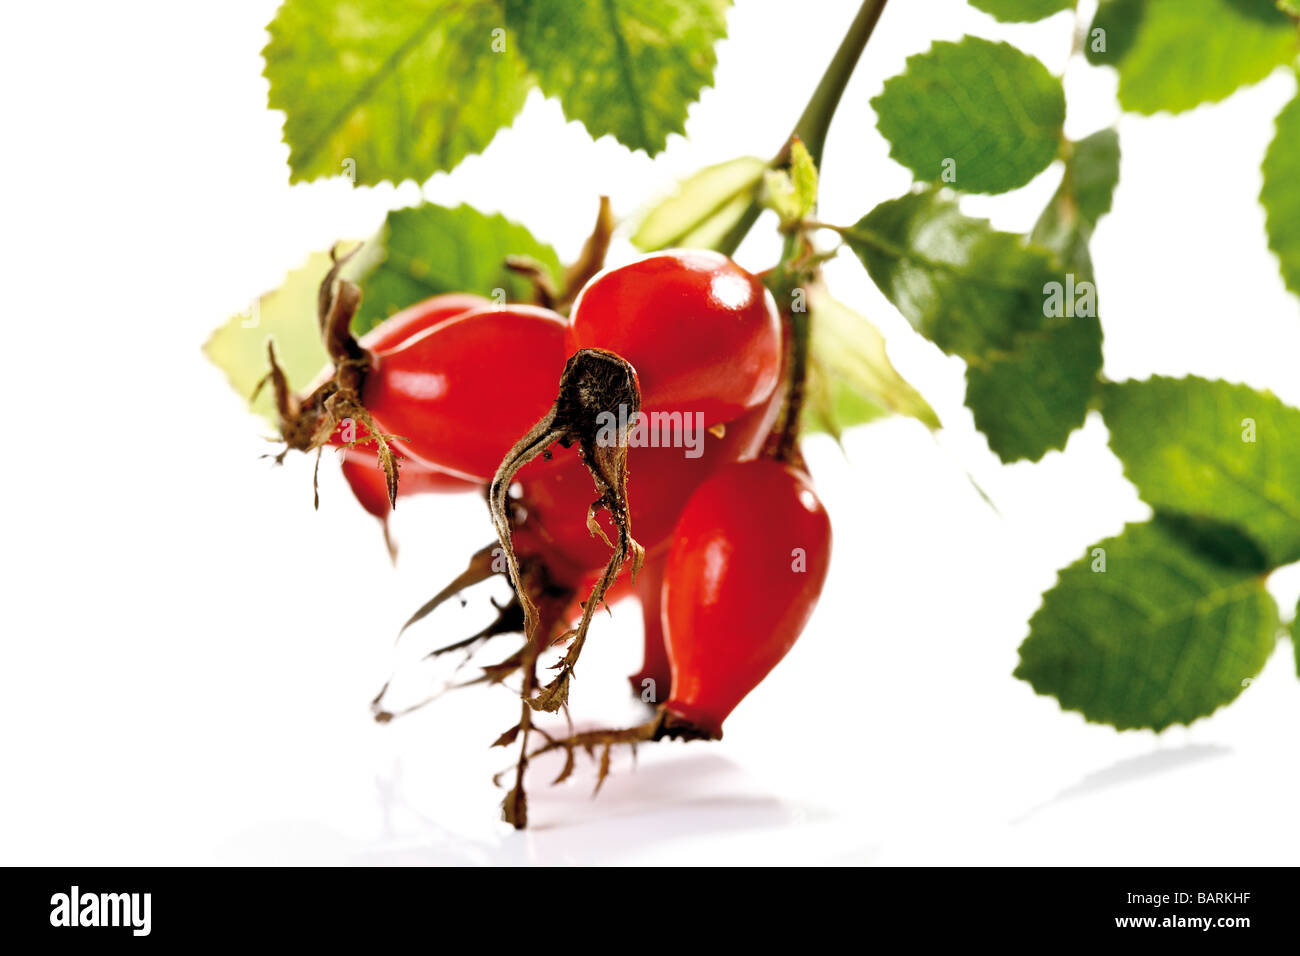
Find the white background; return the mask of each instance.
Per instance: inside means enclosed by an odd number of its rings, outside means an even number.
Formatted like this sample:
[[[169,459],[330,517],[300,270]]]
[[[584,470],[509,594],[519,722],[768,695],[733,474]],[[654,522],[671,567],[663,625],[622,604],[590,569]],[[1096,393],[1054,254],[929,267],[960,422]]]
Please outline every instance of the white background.
[[[729,720],[724,743],[646,747],[635,770],[624,760],[594,801],[590,764],[557,789],[534,775],[531,831],[518,835],[499,822],[490,776],[511,758],[485,746],[515,718],[509,693],[465,692],[385,728],[370,722],[366,704],[389,670],[397,624],[491,534],[475,498],[404,501],[394,524],[403,554],[394,572],[373,524],[326,467],[321,512],[312,512],[307,459],[272,470],[262,429],[199,351],[209,331],[333,239],[370,235],[388,209],[419,201],[417,185],[357,190],[341,179],[290,188],[279,115],[268,112],[259,54],[275,2],[15,5],[6,10],[0,57],[6,100],[1,161],[7,416],[0,683],[0,862],[45,864],[234,862],[493,863],[763,862],[1144,864],[1295,863],[1299,695],[1289,641],[1234,706],[1187,729],[1122,734],[1086,722],[1009,676],[1041,591],[1091,543],[1146,515],[1093,420],[1040,464],[999,467],[962,406],[962,365],[915,336],[848,257],[830,267],[831,286],[887,332],[893,357],[948,424],[936,442],[919,424],[893,420],[852,433],[845,455],[816,439],[806,449],[835,524],[836,554],[823,600],[799,646]],[[1295,90],[1285,70],[1222,104],[1177,117],[1120,118],[1124,169],[1113,212],[1095,236],[1108,376],[1194,373],[1250,383],[1300,405],[1300,305],[1285,293],[1264,239],[1258,169],[1275,114]],[[603,190],[625,216],[700,165],[779,147],[853,13],[853,2],[739,0],[711,88],[658,160],[591,138],[538,93],[486,152],[424,186],[429,200],[504,210],[572,257]],[[1030,26],[1001,26],[956,0],[893,2],[845,96],[827,148],[821,218],[845,223],[909,187],[909,176],[889,159],[867,101],[910,54],[967,32],[1018,42],[1060,72],[1069,47],[1069,15]],[[622,681],[639,657],[639,614],[627,604],[596,626],[573,697],[581,723],[638,719]],[[1072,136],[1114,121],[1114,76],[1076,61],[1066,73]],[[1055,166],[1019,193],[967,203],[1005,229],[1027,230],[1061,175]],[[467,610],[415,635],[417,644],[460,634],[484,597]],[[777,243],[766,228],[740,251],[755,270],[773,262]],[[1300,582],[1283,572],[1273,582],[1288,611]],[[972,491],[967,471],[990,493],[999,516]]]

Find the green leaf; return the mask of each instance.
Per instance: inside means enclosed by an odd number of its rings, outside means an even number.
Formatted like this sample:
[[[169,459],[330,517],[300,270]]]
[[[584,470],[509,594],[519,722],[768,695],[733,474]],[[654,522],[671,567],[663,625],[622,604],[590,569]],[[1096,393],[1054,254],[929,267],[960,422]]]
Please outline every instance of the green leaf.
[[[232,317],[212,334],[202,349],[208,358],[224,372],[232,387],[247,400],[268,371],[267,340],[274,339],[278,359],[293,389],[301,390],[328,365],[328,356],[322,343],[317,317],[317,297],[319,286],[332,264],[328,253],[313,253],[304,265],[289,273],[279,288],[258,298],[241,314]],[[251,409],[279,427],[270,390],[264,388]],[[354,259],[345,269],[345,275],[352,273]]]
[[[1189,548],[1158,519],[1150,523],[1129,525],[1119,536],[1102,541],[1082,559],[1062,571],[1030,622],[1030,634],[1020,647],[1020,663],[1014,675],[1030,683],[1038,693],[1056,697],[1063,709],[1080,711],[1087,719],[1123,729],[1151,728],[1159,731],[1173,724],[1187,724],[1232,701],[1264,665],[1276,642],[1278,610],[1258,573],[1222,565]]]
[[[421,182],[436,171],[452,169],[465,155],[482,150],[521,108],[531,83],[524,65],[508,41],[501,11],[495,0],[421,0],[395,4],[380,0],[286,0],[269,26],[271,39],[264,52],[271,107],[285,111],[284,138],[290,148],[291,182],[347,173],[363,184],[410,178]]]
[[[1147,0],[1132,42],[1117,60],[1120,77],[1118,96],[1123,109],[1147,115],[1162,111],[1181,112],[1203,103],[1221,101],[1241,87],[1261,81],[1279,65],[1295,60],[1297,52],[1296,25],[1269,0]]]
[[[1064,448],[1071,433],[1084,423],[1102,365],[1102,332],[1095,315],[1058,320],[1037,333],[1020,335],[1013,350],[993,353],[968,365],[966,404],[972,411],[976,426],[987,438],[991,449],[1004,462],[1041,459],[1049,450]]]
[[[1102,0],[1082,45],[1086,59],[1094,65],[1117,65],[1133,46],[1146,11],[1147,0]]]
[[[866,318],[834,298],[820,285],[813,285],[806,291],[810,328],[810,392],[819,404],[814,417],[819,428],[838,437],[844,428],[891,413],[915,418],[934,430],[940,427],[939,419],[929,404],[898,372],[889,360],[883,336]]]
[[[1110,210],[1114,190],[1118,182],[1120,157],[1118,134],[1112,129],[1104,129],[1070,145],[1062,183],[1032,230],[1031,241],[1052,251],[1080,277],[1092,281],[1093,273],[1089,244],[1092,232],[1101,216]]]
[[[1300,410],[1288,407],[1271,394],[1240,385],[1191,377],[1178,379],[1155,377],[1148,380],[1106,385],[1102,392],[1102,412],[1110,433],[1110,445],[1143,499],[1157,510],[1205,518],[1237,528],[1256,543],[1272,568],[1300,560]]]
[[[434,295],[456,291],[472,292],[491,298],[501,289],[509,300],[531,300],[531,287],[525,278],[504,268],[506,256],[518,255],[530,257],[544,266],[558,285],[563,274],[554,249],[534,238],[528,230],[498,214],[489,216],[466,205],[450,208],[427,203],[390,212],[378,238],[379,262],[362,281],[363,299],[353,326],[355,334],[362,335],[394,312]]]
[[[1157,510],[1156,515],[1162,527],[1195,551],[1218,564],[1247,571],[1263,576],[1271,570],[1268,558],[1255,541],[1235,526],[1210,518]]]
[[[810,357],[806,387],[806,395],[800,428],[802,434],[828,433],[838,442],[847,428],[869,423],[890,416],[889,411],[837,378],[814,358]]]
[[[515,39],[544,92],[559,99],[568,118],[581,120],[594,137],[609,133],[626,146],[653,154],[663,150],[669,133],[682,133],[689,105],[697,99],[702,88],[711,84],[715,62],[714,44],[725,35],[728,0],[505,0],[506,20]]]
[[[1000,22],[1028,22],[1040,20],[1066,9],[1073,9],[1077,0],[969,0],[972,6],[991,15]]]
[[[674,193],[645,213],[630,241],[643,252],[670,248],[708,248],[737,222],[754,197],[768,165],[766,161],[753,157],[742,157],[704,168],[681,181]]]
[[[704,168],[679,182],[675,191],[644,214],[630,242],[645,252],[669,248],[707,248],[730,230],[755,198],[768,166],[766,161],[753,157],[739,158]]]
[[[1042,333],[1022,335],[1014,352],[993,356],[969,368],[967,402],[975,414],[976,425],[989,437],[990,446],[1003,461],[1036,460],[1052,448],[1062,449],[1073,429],[1084,422],[1102,365],[1102,331],[1094,309],[1091,314],[1077,314],[1073,320],[1051,323]],[[1032,242],[1054,252],[1070,271],[1063,284],[1078,287],[1094,279],[1089,244],[1096,221],[1109,210],[1119,171],[1119,142],[1114,130],[1102,130],[1070,146],[1063,181],[1030,235]]]
[[[879,130],[891,144],[891,156],[912,171],[918,181],[942,181],[968,192],[999,193],[1025,185],[1053,161],[1059,149],[1066,105],[1061,84],[1038,60],[1009,45],[968,36],[958,43],[936,42],[928,52],[908,57],[905,72],[886,81],[883,91],[870,102],[877,113]]]
[[[969,359],[996,350],[1011,350],[1019,333],[1038,330],[1044,323],[1044,285],[1060,279],[1059,269],[1049,252],[1026,244],[1023,237],[993,230],[987,221],[963,216],[956,202],[938,191],[926,190],[882,203],[842,234],[846,242],[866,266],[873,280],[915,327],[945,351]]]
[[[1300,18],[1300,0],[1276,0],[1278,8],[1285,13],[1293,17]]]
[[[1263,161],[1263,184],[1260,200],[1267,214],[1266,224],[1270,248],[1277,255],[1283,277],[1288,289],[1300,296],[1300,96],[1285,106],[1276,119],[1276,132]]]
[[[932,190],[885,202],[842,234],[883,292],[918,329],[941,348],[968,361],[966,402],[994,452],[1005,461],[1041,458],[1049,449],[1063,447],[1070,433],[1083,423],[1101,363],[1101,332],[1093,310],[1073,293],[1077,277],[1068,276],[1051,252],[1026,243],[1023,237],[993,230],[986,221],[963,216],[955,202]],[[1048,309],[1055,300],[1061,310]]]

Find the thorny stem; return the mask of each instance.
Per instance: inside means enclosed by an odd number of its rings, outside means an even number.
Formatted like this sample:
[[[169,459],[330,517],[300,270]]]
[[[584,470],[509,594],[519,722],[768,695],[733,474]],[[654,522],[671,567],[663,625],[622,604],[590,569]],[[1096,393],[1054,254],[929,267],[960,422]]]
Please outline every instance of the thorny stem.
[[[816,165],[820,168],[827,132],[844,90],[869,40],[888,0],[864,0],[860,8],[790,135],[802,139]],[[755,224],[762,210],[756,197],[737,223],[713,248],[731,256]],[[787,137],[780,151],[771,164],[778,168],[788,160],[790,137]]]
[[[563,748],[567,757],[559,775],[551,782],[556,785],[568,778],[575,768],[575,750],[581,749],[594,759],[596,749],[601,748],[597,781],[594,791],[598,792],[609,774],[612,746],[629,745],[635,755],[637,744],[665,739],[679,739],[685,741],[714,739],[712,735],[693,724],[660,707],[649,721],[631,728],[598,730],[575,733],[565,738],[549,738],[547,743],[530,754],[529,759]]]

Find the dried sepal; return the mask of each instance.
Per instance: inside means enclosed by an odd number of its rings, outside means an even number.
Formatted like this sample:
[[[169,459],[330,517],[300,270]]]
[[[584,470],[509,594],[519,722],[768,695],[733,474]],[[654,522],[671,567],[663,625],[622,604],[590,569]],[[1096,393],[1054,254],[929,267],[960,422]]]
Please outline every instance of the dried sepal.
[[[612,743],[606,743],[602,751],[599,764],[597,780],[593,791],[593,795],[598,794],[604,782],[610,774]]]
[[[564,294],[557,306],[562,308],[572,303],[585,285],[604,267],[604,262],[615,226],[609,196],[601,196],[596,222],[577,259],[567,270],[564,280]]]
[[[551,310],[555,307],[558,296],[554,283],[546,266],[530,256],[507,256],[503,264],[507,269],[526,278],[532,287],[534,304]]]
[[[361,290],[354,282],[340,278],[340,271],[356,250],[339,257],[337,244],[331,251],[333,263],[317,291],[318,322],[324,346],[334,366],[334,375],[303,399],[290,392],[287,379],[277,361],[273,343],[267,342],[269,370],[253,392],[255,397],[268,382],[272,385],[285,450],[311,451],[322,449],[340,423],[349,418],[365,426],[367,435],[348,445],[375,443],[379,467],[383,470],[390,507],[395,508],[401,458],[389,442],[404,438],[383,433],[360,399],[364,382],[373,365],[373,357],[352,334],[351,325],[361,300]]]
[[[516,740],[522,728],[518,723],[501,734],[493,743],[490,747],[503,747],[508,746]]]
[[[502,803],[502,819],[517,829],[524,829],[527,825],[527,805],[526,794],[521,784],[516,784],[507,794]]]
[[[572,669],[570,667],[564,670],[549,683],[542,688],[537,695],[526,699],[526,703],[535,710],[546,712],[554,712],[559,710],[567,701]]]
[[[565,762],[559,774],[552,781],[552,785],[556,785],[568,779],[574,771],[576,764],[576,758],[573,748],[565,748]]]
[[[465,569],[417,610],[402,626],[398,637],[413,625],[426,617],[448,600],[467,588],[484,581],[499,573],[493,566],[493,554],[497,545],[493,543],[482,548],[471,556]]]
[[[494,545],[489,545],[471,556],[465,569],[413,614],[401,628],[396,641],[400,642],[407,629],[432,613],[445,602],[468,588],[501,573],[493,568]],[[426,661],[461,649],[466,652],[465,664],[479,647],[492,637],[523,631],[523,609],[515,598],[503,605],[493,604],[497,611],[496,617],[480,630],[452,643],[436,648],[423,656]],[[483,669],[484,673],[476,679],[447,685],[414,704],[395,710],[385,707],[383,702],[393,678],[386,681],[371,703],[372,716],[381,724],[421,708],[438,699],[446,692],[481,683],[499,683],[517,669],[519,657],[517,652],[510,659]]]

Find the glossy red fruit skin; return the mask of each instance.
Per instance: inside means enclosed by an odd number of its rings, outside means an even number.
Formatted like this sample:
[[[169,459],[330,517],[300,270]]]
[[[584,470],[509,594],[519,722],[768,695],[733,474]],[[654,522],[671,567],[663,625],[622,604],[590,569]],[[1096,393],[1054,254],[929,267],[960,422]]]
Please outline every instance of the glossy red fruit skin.
[[[446,320],[470,311],[491,307],[492,301],[483,297],[469,293],[446,293],[429,298],[389,316],[360,338],[360,345],[373,351],[382,351],[392,349],[413,336],[440,324]]]
[[[468,293],[449,293],[435,296],[404,309],[384,320],[360,338],[360,345],[371,351],[392,350],[406,340],[461,314],[491,305],[490,299]],[[339,448],[343,474],[358,501],[366,511],[381,520],[386,520],[391,511],[384,475],[378,466],[375,445],[371,443],[345,447],[343,428],[340,424],[329,437],[328,444]],[[479,484],[426,466],[412,459],[402,462],[398,491],[399,498],[429,492],[457,492],[474,490]],[[363,438],[369,433],[362,422],[354,422],[356,437]],[[328,368],[318,378],[317,384],[326,380],[333,372]]]
[[[643,623],[643,659],[641,669],[629,677],[634,694],[648,703],[657,703],[663,699],[671,687],[671,672],[663,633],[661,607],[662,586],[667,555],[661,554],[646,560],[635,583],[636,592],[641,604]]]
[[[705,433],[700,458],[686,458],[686,449],[679,447],[631,447],[628,454],[628,495],[633,536],[651,557],[663,551],[685,504],[699,484],[720,467],[733,462],[749,460],[758,455],[780,409],[782,395],[776,389],[764,403],[727,424],[722,438]],[[549,551],[576,566],[592,570],[604,567],[611,554],[610,546],[587,530],[586,513],[596,494],[591,476],[578,458],[576,448],[565,449],[553,445],[551,463],[536,460],[518,474],[528,526]],[[603,510],[596,519],[611,541],[615,539],[615,528]]]
[[[587,346],[608,349],[628,360],[638,371],[644,410],[679,410],[703,413],[706,426],[730,421],[769,398],[781,374],[781,329],[774,303],[762,282],[722,254],[703,250],[674,250],[654,254],[635,263],[601,273],[585,286],[574,303],[567,343],[570,353]]]
[[[469,293],[446,293],[429,298],[406,308],[383,320],[359,339],[359,343],[370,352],[391,350],[410,338],[461,314],[490,306],[491,301],[481,296]],[[334,377],[334,368],[326,366],[305,390],[305,394],[310,394],[319,386]],[[330,444],[340,444],[332,438]]]
[[[374,363],[363,388],[362,403],[384,430],[405,440],[394,443],[398,451],[425,465],[471,481],[489,482],[508,450],[551,408],[566,359],[564,337],[567,325],[563,317],[547,309],[525,305],[488,306],[450,318],[387,349],[374,351]]]
[[[831,523],[806,474],[768,458],[724,467],[695,491],[678,521],[667,558],[662,599],[663,624],[672,674],[672,688],[664,709],[715,736],[721,736],[723,720],[787,653],[804,627],[818,599],[827,572],[831,546]],[[802,549],[803,571],[795,570],[797,549]]]

